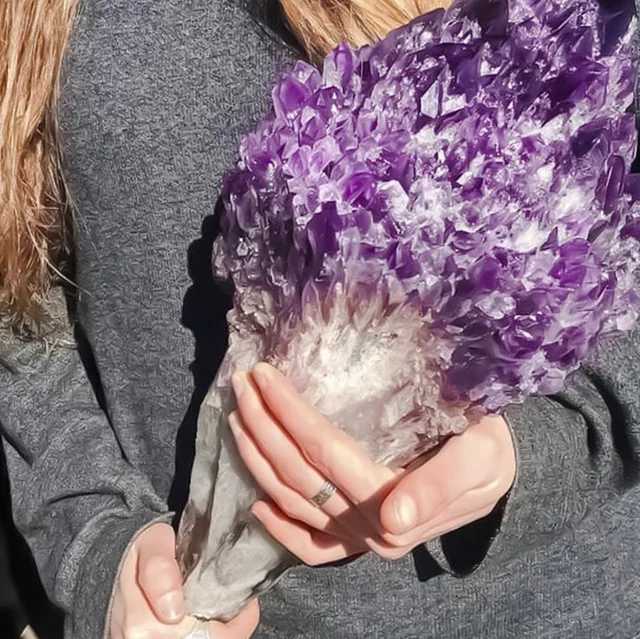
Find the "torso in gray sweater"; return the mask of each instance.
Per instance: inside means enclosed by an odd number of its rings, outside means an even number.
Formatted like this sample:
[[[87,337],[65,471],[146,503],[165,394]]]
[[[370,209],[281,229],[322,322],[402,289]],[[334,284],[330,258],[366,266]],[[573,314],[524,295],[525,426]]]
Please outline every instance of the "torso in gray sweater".
[[[192,456],[197,409],[225,349],[225,314],[230,300],[212,282],[209,256],[216,231],[215,205],[222,174],[232,165],[240,136],[251,129],[268,107],[269,90],[278,73],[291,63],[293,52],[270,36],[237,0],[85,0],[75,29],[65,67],[60,116],[68,182],[76,207],[77,340],[94,356],[80,358],[69,333],[57,335],[49,349],[4,337],[0,351],[0,415],[14,490],[15,518],[35,550],[43,577],[53,597],[68,611],[67,636],[80,639],[100,638],[118,560],[137,529],[183,504]],[[472,638],[640,638],[640,397],[640,332],[609,342],[573,379],[565,394],[551,399],[534,398],[507,413],[518,443],[519,475],[504,511],[417,550],[401,562],[385,562],[372,555],[342,566],[294,569],[263,600],[263,619],[256,638]]]

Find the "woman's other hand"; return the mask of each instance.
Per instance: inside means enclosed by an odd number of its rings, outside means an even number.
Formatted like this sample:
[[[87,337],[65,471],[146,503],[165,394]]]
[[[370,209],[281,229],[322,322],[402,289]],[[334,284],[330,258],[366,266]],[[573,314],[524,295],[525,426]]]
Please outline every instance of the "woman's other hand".
[[[404,470],[393,470],[371,461],[359,444],[331,424],[302,398],[284,376],[267,364],[260,364],[250,374],[235,374],[234,387],[238,403],[238,412],[231,415],[230,422],[242,459],[270,499],[257,502],[252,510],[271,535],[307,564],[317,565],[336,561],[371,550],[388,559],[400,558],[419,545],[488,515],[512,486],[516,470],[515,450],[508,427],[501,417],[491,416],[472,426],[462,435],[450,438],[438,449]],[[336,486],[336,492],[319,508],[308,501],[321,490],[326,479]]]
[[[186,616],[181,574],[175,558],[175,533],[168,524],[155,524],[140,534],[131,546],[125,559],[116,588],[110,622],[110,639],[181,639],[188,636],[196,624],[196,619]],[[259,621],[259,604],[254,600],[233,620],[227,624],[210,622],[208,626],[210,637],[217,639],[248,639],[254,633]]]

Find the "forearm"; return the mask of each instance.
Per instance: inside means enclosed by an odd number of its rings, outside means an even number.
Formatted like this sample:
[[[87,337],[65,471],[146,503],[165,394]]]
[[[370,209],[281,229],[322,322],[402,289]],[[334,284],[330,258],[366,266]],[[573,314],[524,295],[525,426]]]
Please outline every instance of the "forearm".
[[[149,481],[124,458],[115,434],[97,402],[74,343],[70,326],[63,322],[49,336],[48,342],[19,340],[5,332],[3,336],[0,373],[0,417],[12,489],[14,515],[17,526],[31,546],[45,586],[51,598],[69,614],[69,637],[99,636],[122,553],[137,530],[153,520],[168,518],[166,505],[153,489]]]

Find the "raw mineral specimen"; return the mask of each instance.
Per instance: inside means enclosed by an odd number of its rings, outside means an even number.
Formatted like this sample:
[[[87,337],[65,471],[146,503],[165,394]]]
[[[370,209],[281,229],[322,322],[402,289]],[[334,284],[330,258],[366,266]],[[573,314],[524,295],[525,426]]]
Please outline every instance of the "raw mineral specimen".
[[[266,589],[297,560],[266,534],[247,510],[260,494],[236,453],[225,419],[234,406],[229,375],[267,360],[289,376],[312,404],[365,445],[376,461],[403,465],[487,412],[493,412],[530,395],[556,393],[601,336],[632,328],[640,307],[633,277],[640,260],[639,180],[628,171],[635,150],[633,34],[633,2],[608,3],[606,10],[594,0],[459,0],[447,11],[431,12],[373,46],[355,50],[343,44],[328,56],[321,71],[301,61],[273,90],[273,113],[242,143],[239,163],[225,180],[222,234],[214,248],[214,271],[235,285],[234,309],[229,314],[231,341],[227,357],[201,409],[190,501],[182,520],[179,554],[186,576],[186,592],[192,612],[205,617],[229,618],[253,595]]]

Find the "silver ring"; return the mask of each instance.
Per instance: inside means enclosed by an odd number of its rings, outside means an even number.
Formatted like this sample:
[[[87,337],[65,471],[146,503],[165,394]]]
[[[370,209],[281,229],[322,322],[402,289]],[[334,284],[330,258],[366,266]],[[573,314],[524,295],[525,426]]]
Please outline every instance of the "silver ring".
[[[189,633],[189,634],[184,637],[184,639],[212,639],[209,632],[207,623],[203,621],[196,621],[195,625]]]
[[[337,489],[330,481],[326,480],[325,481],[319,492],[313,497],[308,500],[319,508],[323,506],[335,493]]]

